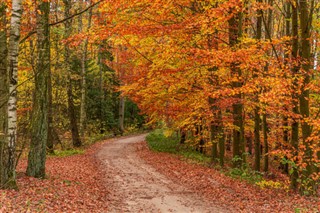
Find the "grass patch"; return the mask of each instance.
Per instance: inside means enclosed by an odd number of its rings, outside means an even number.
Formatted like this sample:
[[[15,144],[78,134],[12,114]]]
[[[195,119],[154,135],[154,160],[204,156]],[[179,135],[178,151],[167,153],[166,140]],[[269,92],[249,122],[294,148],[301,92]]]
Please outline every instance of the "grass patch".
[[[72,156],[73,155],[84,154],[85,152],[84,150],[74,149],[71,149],[67,150],[55,150],[53,155],[52,153],[51,156],[62,157]]]
[[[252,169],[248,168],[231,168],[226,174],[226,175],[231,177],[237,179],[243,180],[249,183],[254,184],[263,180],[263,177],[261,173],[259,172],[253,171]]]
[[[211,158],[195,150],[194,148],[187,145],[183,145],[179,144],[179,140],[177,137],[173,136],[165,136],[163,130],[159,129],[156,130],[147,135],[146,139],[149,147],[152,151],[159,152],[164,152],[178,155],[188,160],[199,163],[207,163],[211,162]]]
[[[164,152],[182,156],[185,160],[190,161],[193,163],[198,163],[209,166],[212,162],[212,158],[206,155],[199,152],[193,147],[187,144],[182,144],[184,145],[179,144],[179,140],[177,136],[165,136],[163,129],[157,129],[147,135],[146,139],[149,147],[152,151],[159,152]],[[243,164],[240,168],[227,168],[227,172],[217,168],[227,175],[233,178],[243,180],[252,184],[254,184],[263,181],[263,175],[259,172],[253,171],[247,164]]]
[[[178,140],[172,136],[167,137],[164,135],[162,130],[158,129],[154,131],[147,135],[146,139],[149,147],[152,151],[161,152],[165,152],[172,153],[176,154],[178,149]]]

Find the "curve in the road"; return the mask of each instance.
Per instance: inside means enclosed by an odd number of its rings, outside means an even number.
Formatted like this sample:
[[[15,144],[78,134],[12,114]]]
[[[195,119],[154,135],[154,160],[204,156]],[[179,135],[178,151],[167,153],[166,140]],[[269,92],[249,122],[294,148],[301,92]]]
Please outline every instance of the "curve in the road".
[[[106,184],[112,193],[110,200],[109,212],[184,212],[228,212],[220,207],[209,205],[196,194],[188,190],[183,186],[173,182],[163,175],[158,172],[151,166],[147,164],[136,155],[136,149],[134,144],[145,140],[145,135],[138,135],[125,138],[117,139],[111,142],[106,143],[98,154],[98,157],[103,163],[106,174]]]

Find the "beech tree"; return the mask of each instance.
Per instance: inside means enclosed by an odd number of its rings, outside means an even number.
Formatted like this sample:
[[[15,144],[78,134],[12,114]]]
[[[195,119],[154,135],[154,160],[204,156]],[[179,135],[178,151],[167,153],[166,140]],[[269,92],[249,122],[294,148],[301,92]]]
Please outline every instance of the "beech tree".
[[[233,123],[234,127],[233,132],[233,156],[235,159],[234,166],[238,167],[241,165],[242,153],[243,155],[244,142],[243,113],[242,94],[240,93],[235,96],[235,102],[232,107],[233,113],[233,118],[234,122]],[[228,20],[229,26],[229,43],[231,50],[235,48],[240,39],[242,35],[242,27],[243,17],[241,12],[236,9],[238,5],[234,5],[234,6],[230,8],[230,12],[235,14]],[[233,88],[238,88],[242,86],[241,78],[242,72],[237,61],[230,63],[231,73],[234,78],[239,79],[233,82],[232,85]],[[240,10],[241,4],[239,9]]]
[[[111,5],[105,2],[103,9],[110,15],[108,20],[117,20],[114,27],[107,32],[115,34],[115,40],[127,48],[131,58],[126,60],[133,65],[133,71],[127,71],[132,79],[122,78],[125,83],[121,86],[123,93],[133,99],[150,118],[150,123],[162,120],[169,128],[194,132],[196,140],[210,140],[212,159],[217,159],[219,149],[223,152],[224,147],[218,148],[216,135],[221,135],[221,130],[214,125],[218,119],[224,128],[223,136],[233,134],[227,138],[233,141],[232,148],[234,167],[246,163],[246,151],[254,154],[254,170],[261,171],[260,161],[264,161],[263,171],[268,171],[270,166],[269,161],[275,159],[280,163],[284,163],[284,169],[290,173],[292,188],[300,187],[300,193],[315,193],[317,184],[315,180],[319,180],[318,165],[318,115],[315,110],[317,107],[318,85],[314,79],[319,68],[312,66],[314,57],[319,50],[311,47],[311,40],[319,36],[312,30],[314,11],[318,6],[314,1],[276,2],[272,0],[268,1],[243,2],[239,1],[179,1],[174,4],[170,2],[164,2],[151,6],[134,3],[123,5],[123,1],[119,0]],[[254,131],[255,150],[252,152],[251,136]],[[199,123],[204,133],[210,129],[211,134],[199,134]],[[111,11],[118,11],[114,15]],[[102,30],[101,36],[106,32]],[[215,43],[216,48],[211,47]],[[212,42],[208,42],[209,37]]]
[[[312,60],[311,51],[311,30],[313,19],[311,12],[314,10],[315,2],[314,0],[311,1],[301,0],[297,3],[299,3],[299,17],[300,23],[301,41],[301,50],[300,55],[302,63],[301,61],[302,84],[301,93],[299,99],[300,112],[302,119],[301,124],[303,149],[304,153],[303,161],[306,163],[306,167],[303,173],[302,179],[307,183],[302,185],[301,189],[302,193],[311,187],[316,191],[315,183],[311,176],[316,173],[318,168],[314,165],[313,160],[313,152],[311,148],[314,144],[313,138],[310,138],[312,132],[312,128],[308,121],[310,117],[310,90],[308,87],[311,81]]]

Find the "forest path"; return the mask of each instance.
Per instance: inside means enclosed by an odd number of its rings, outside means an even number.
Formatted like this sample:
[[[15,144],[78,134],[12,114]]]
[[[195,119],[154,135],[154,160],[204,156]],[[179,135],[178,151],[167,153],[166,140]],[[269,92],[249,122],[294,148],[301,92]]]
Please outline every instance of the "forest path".
[[[111,142],[106,143],[98,154],[98,158],[102,161],[106,176],[106,182],[108,189],[112,192],[110,200],[109,212],[180,212],[184,213],[193,212],[229,212],[225,209],[217,206],[211,205],[193,192],[182,185],[173,182],[165,176],[157,171],[151,166],[138,157],[135,144],[145,140],[146,134],[117,139]]]

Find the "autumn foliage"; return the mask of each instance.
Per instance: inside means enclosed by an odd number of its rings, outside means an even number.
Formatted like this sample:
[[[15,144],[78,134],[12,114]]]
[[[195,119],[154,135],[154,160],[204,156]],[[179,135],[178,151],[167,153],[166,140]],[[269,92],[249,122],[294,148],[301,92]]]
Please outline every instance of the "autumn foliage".
[[[122,78],[124,84],[120,89],[137,103],[144,113],[148,114],[150,123],[163,121],[170,129],[193,132],[197,139],[206,141],[202,146],[212,147],[212,152],[221,152],[227,141],[218,139],[231,137],[234,157],[238,156],[245,163],[245,152],[252,154],[262,152],[260,156],[256,157],[255,168],[260,170],[260,157],[264,159],[264,171],[268,171],[269,159],[278,162],[278,166],[283,167],[294,180],[300,182],[302,193],[315,190],[315,184],[319,179],[319,116],[318,51],[318,19],[312,20],[305,24],[304,15],[313,16],[312,11],[320,6],[316,4],[294,1],[279,2],[269,1],[187,1],[132,1],[128,2],[120,1],[102,4],[100,8],[105,19],[95,30],[99,35],[108,36],[117,49],[121,44],[121,63],[126,64]],[[306,34],[302,31],[296,38],[295,30],[305,28]],[[251,144],[253,139],[256,146],[254,152]],[[299,16],[297,21],[294,13],[298,11]],[[294,183],[291,188],[297,188]],[[299,46],[297,52],[295,44]]]
[[[319,2],[302,0],[247,0],[154,0],[75,1],[67,0],[25,0],[23,4],[24,11],[21,18],[20,54],[14,76],[3,76],[1,83],[12,77],[19,99],[12,111],[17,112],[19,120],[13,124],[19,127],[17,145],[3,140],[4,145],[12,145],[12,150],[22,150],[29,145],[30,140],[35,148],[41,139],[42,155],[41,162],[43,166],[41,176],[45,176],[45,148],[53,151],[54,145],[61,144],[60,136],[72,134],[73,146],[81,146],[91,134],[123,133],[123,118],[127,112],[127,127],[142,127],[134,101],[139,107],[142,114],[147,114],[149,126],[160,125],[171,133],[178,132],[182,143],[197,147],[199,151],[212,156],[213,162],[222,166],[226,164],[239,168],[244,165],[249,165],[258,172],[281,171],[288,175],[292,189],[308,195],[317,194],[320,177],[320,132],[319,37]],[[6,24],[11,16],[11,2],[0,1],[2,29],[0,33],[5,37],[10,28]],[[6,111],[2,109],[0,119],[2,123],[6,123]],[[132,107],[124,112],[124,96]],[[15,155],[12,151],[11,170],[15,164]],[[0,96],[4,100],[13,93]],[[39,160],[35,150],[35,161]],[[7,38],[0,41],[6,43]]]

